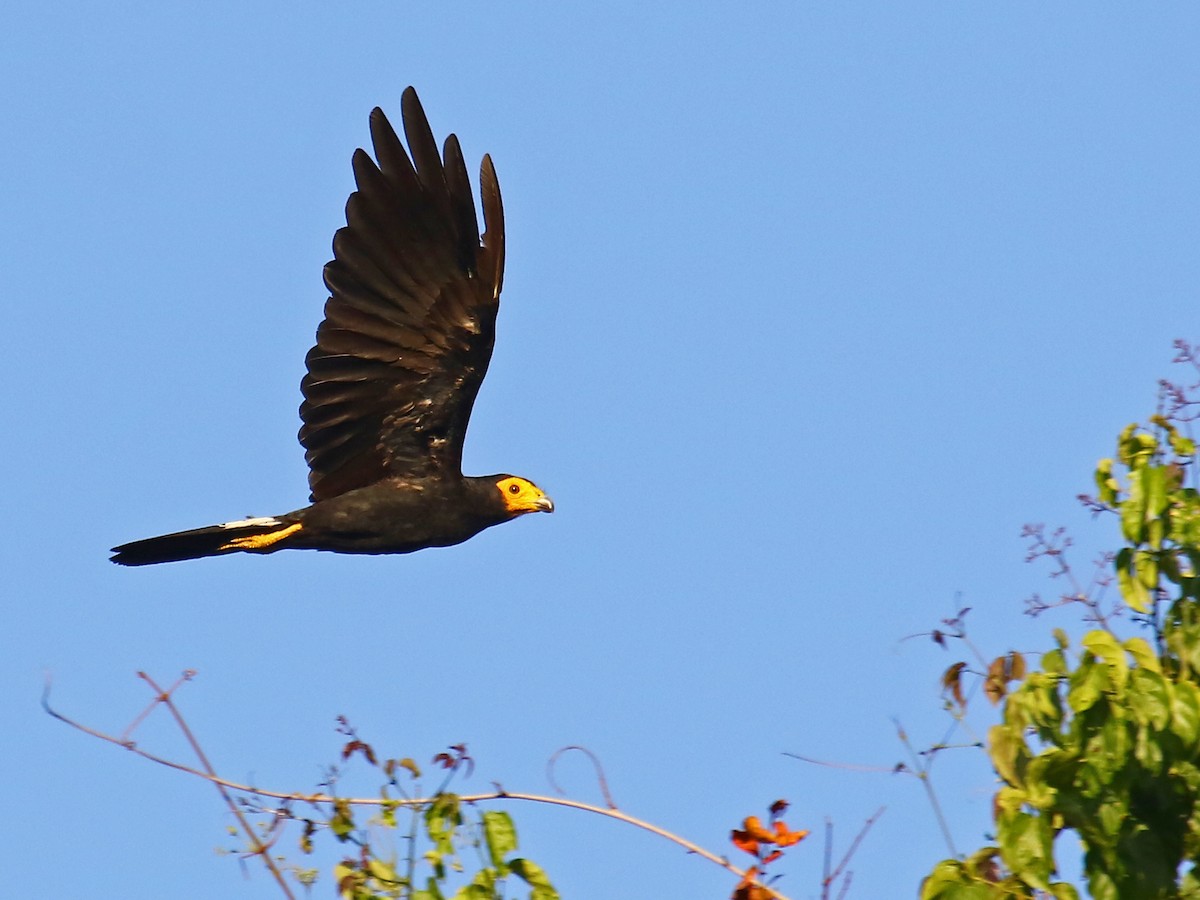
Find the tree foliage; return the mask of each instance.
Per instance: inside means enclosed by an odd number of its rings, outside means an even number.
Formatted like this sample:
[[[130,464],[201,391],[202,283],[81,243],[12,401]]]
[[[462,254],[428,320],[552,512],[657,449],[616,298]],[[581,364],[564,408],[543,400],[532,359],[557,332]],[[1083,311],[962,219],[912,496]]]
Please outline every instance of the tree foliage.
[[[433,768],[444,772],[443,780],[428,800],[412,802],[412,791],[420,792],[421,767],[411,758],[379,760],[372,745],[363,741],[344,718],[339,718],[339,731],[350,738],[341,750],[342,761],[359,758],[384,778],[377,803],[367,804],[367,816],[356,816],[356,803],[348,798],[334,798],[312,805],[324,814],[316,819],[307,817],[300,841],[301,852],[312,853],[315,836],[325,831],[354,850],[335,865],[333,874],[338,897],[344,900],[500,900],[507,896],[528,896],[529,900],[558,900],[559,896],[542,868],[528,858],[515,855],[518,848],[517,832],[511,816],[505,811],[479,809],[447,789],[456,775],[473,770],[474,762],[462,743],[434,756]],[[298,818],[289,808],[272,809],[271,826],[282,819]],[[333,769],[325,783],[335,786],[341,770]],[[290,867],[300,880],[307,870]],[[396,836],[402,837],[401,849],[396,850]]]
[[[1110,559],[1128,619],[1105,615],[1086,597],[1095,627],[1073,648],[1063,630],[1054,630],[1054,645],[1033,667],[1018,653],[1004,654],[988,670],[984,691],[1002,706],[1001,722],[989,730],[987,751],[1000,784],[993,801],[994,841],[966,858],[939,862],[922,885],[922,900],[987,900],[991,898],[1080,897],[1078,889],[1063,879],[1059,860],[1081,851],[1085,888],[1095,900],[1170,898],[1200,898],[1200,688],[1200,496],[1193,486],[1197,470],[1197,444],[1182,432],[1195,405],[1175,387],[1176,401],[1166,415],[1155,415],[1146,426],[1129,425],[1120,435],[1115,458],[1100,460],[1095,473],[1098,495],[1084,499],[1095,512],[1116,514],[1124,546]]]

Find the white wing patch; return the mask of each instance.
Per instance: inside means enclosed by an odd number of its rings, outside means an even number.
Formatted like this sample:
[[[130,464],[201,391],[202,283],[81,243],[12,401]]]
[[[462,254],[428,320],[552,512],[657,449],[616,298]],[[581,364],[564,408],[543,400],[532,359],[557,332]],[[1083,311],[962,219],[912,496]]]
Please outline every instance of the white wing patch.
[[[279,520],[272,517],[255,517],[231,522],[221,523],[219,527],[229,529],[250,526],[270,526],[282,524]]]

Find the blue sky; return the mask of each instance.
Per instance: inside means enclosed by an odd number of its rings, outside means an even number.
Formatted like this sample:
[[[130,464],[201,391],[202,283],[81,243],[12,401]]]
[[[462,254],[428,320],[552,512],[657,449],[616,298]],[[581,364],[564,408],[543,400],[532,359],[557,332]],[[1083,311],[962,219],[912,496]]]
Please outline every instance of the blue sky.
[[[1067,617],[1028,622],[1021,600],[1057,588],[1023,561],[1022,523],[1066,523],[1076,532],[1080,568],[1116,535],[1073,503],[1121,426],[1150,413],[1176,337],[1196,338],[1200,9],[1099,4],[602,4],[61,4],[11,7],[0,25],[0,239],[10,324],[1,402],[9,483],[0,528],[5,604],[0,673],[10,816],[0,829],[13,896],[278,897],[264,873],[215,854],[230,820],[210,787],[63,728],[37,706],[45,672],[60,710],[118,733],[148,699],[134,672],[200,671],[181,698],[190,722],[221,772],[281,789],[312,789],[340,746],[333,719],[343,713],[386,754],[422,758],[465,740],[480,766],[462,789],[547,791],[543,763],[560,746],[583,743],[602,759],[618,805],[721,852],[731,826],[781,796],[793,802],[790,823],[819,830],[829,816],[843,845],[880,804],[889,808],[858,853],[852,897],[907,896],[946,848],[915,780],[802,765],[782,752],[885,767],[903,758],[892,716],[923,746],[944,736],[936,676],[960,655],[904,639],[967,604],[974,637],[988,652],[1039,651]],[[417,86],[438,138],[455,130],[472,165],[490,151],[505,195],[509,250],[497,350],[467,437],[468,472],[517,471],[548,489],[559,511],[492,530],[459,547],[399,557],[360,558],[298,552],[123,570],[107,563],[107,547],[142,536],[302,506],[308,493],[297,431],[298,384],[325,296],[320,280],[373,105],[394,116],[405,85]],[[573,812],[511,805],[524,846],[569,898],[727,897],[727,874],[647,835]],[[960,849],[978,847],[989,822],[991,779],[979,756],[963,753],[940,759],[935,780]],[[822,847],[816,837],[790,852],[781,888],[794,898],[817,896]],[[138,732],[143,747],[184,759],[188,752],[163,720]],[[559,780],[578,799],[600,799],[583,761],[564,761]]]

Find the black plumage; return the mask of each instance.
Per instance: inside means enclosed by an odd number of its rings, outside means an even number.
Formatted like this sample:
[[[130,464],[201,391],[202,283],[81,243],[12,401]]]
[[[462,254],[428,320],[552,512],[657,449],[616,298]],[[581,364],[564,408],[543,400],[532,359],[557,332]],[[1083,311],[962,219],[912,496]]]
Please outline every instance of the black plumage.
[[[490,156],[482,158],[480,183],[485,229],[480,235],[470,183],[457,137],[449,135],[440,154],[416,92],[410,87],[403,93],[402,114],[408,153],[380,108],[369,116],[376,163],[361,148],[352,156],[356,185],[346,205],[347,225],[334,234],[334,259],[325,266],[324,279],[330,293],[303,378],[300,439],[308,463],[312,506],[279,516],[233,522],[124,544],[114,549],[114,563],[141,565],[242,551],[265,553],[285,548],[330,550],[351,553],[401,553],[462,542],[483,529],[528,512],[553,511],[553,503],[531,481],[511,475],[464,477],[461,471],[462,450],[471,410],[492,354],[504,262],[504,218],[499,186]]]

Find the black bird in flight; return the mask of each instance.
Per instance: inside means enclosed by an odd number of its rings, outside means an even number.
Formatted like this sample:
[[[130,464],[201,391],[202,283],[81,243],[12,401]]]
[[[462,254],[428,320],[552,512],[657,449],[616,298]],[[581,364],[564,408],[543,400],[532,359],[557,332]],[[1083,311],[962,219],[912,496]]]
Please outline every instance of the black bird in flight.
[[[306,450],[312,505],[280,516],[248,519],[131,542],[114,548],[113,563],[136,566],[240,552],[265,553],[294,548],[365,554],[402,553],[463,542],[484,529],[532,512],[553,512],[553,502],[533,482],[511,475],[463,476],[460,463],[469,417],[492,353],[504,262],[504,223],[500,191],[491,158],[485,154],[479,171],[485,229],[481,237],[468,175],[458,139],[451,133],[440,154],[415,90],[409,86],[401,101],[407,152],[380,108],[371,112],[370,129],[378,165],[360,148],[352,158],[357,188],[346,205],[347,225],[336,232],[323,279],[331,294],[306,363],[299,440]]]

